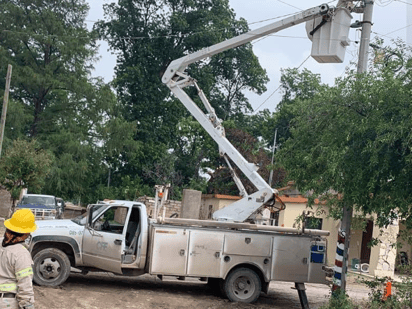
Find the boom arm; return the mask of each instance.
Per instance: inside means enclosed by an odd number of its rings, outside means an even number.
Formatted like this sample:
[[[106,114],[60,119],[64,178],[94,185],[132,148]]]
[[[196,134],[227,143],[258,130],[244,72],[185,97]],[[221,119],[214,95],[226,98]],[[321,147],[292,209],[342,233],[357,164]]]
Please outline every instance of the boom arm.
[[[321,6],[312,8],[296,14],[268,25],[246,33],[222,42],[203,49],[175,60],[170,63],[162,78],[163,83],[168,85],[172,79],[176,77],[177,72],[183,72],[187,67],[189,65],[198,61],[212,56],[232,48],[234,48],[262,37],[310,20],[320,16],[328,14],[330,10],[328,4],[322,4]]]
[[[320,16],[328,14],[330,10],[327,4],[309,9],[287,18],[249,32],[225,41],[206,48],[173,61],[168,67],[162,79],[163,83],[170,89],[208,133],[218,143],[220,155],[225,157],[226,161],[228,156],[234,162],[250,181],[254,184],[258,191],[248,196],[239,179],[231,168],[231,171],[235,181],[244,197],[240,200],[214,213],[213,218],[219,220],[224,220],[238,222],[244,222],[252,215],[262,207],[266,205],[274,205],[277,190],[272,189],[268,183],[257,173],[258,167],[254,164],[247,161],[226,138],[224,130],[218,117],[202,91],[197,85],[195,80],[184,73],[187,66],[193,63],[229,49],[234,48],[262,37],[310,20]],[[205,114],[187,94],[182,88],[193,85],[197,88],[199,96],[209,114]]]

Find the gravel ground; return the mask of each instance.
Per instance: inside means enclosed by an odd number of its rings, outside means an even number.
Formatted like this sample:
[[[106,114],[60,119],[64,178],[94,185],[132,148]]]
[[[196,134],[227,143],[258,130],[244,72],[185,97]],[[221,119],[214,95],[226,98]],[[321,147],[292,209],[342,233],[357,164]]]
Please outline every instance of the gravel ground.
[[[129,308],[145,308],[167,309],[171,308],[188,309],[218,309],[222,308],[249,309],[253,308],[272,309],[301,309],[297,291],[293,289],[294,284],[287,282],[271,282],[268,295],[262,293],[256,304],[246,304],[232,303],[211,291],[205,284],[190,282],[163,282],[150,275],[146,275],[139,277],[125,277],[104,273],[95,273],[84,275],[72,273],[66,283],[56,288],[50,288],[38,286],[34,286],[36,304],[36,308],[41,309],[58,308],[77,309],[96,308],[100,309]],[[306,284],[306,291],[311,309],[318,308],[328,301],[330,290],[329,285],[315,284]],[[350,297],[359,301],[368,298],[368,289],[364,286],[356,283],[357,276],[349,273],[347,293]],[[0,236],[5,232],[3,222],[0,218]]]

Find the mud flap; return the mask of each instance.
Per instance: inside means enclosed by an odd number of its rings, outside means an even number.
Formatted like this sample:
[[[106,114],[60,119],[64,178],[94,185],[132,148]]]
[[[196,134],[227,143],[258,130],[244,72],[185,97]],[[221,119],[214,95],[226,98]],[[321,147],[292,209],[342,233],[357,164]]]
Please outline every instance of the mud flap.
[[[270,282],[262,282],[262,292],[265,292],[263,293],[268,294],[269,286]]]

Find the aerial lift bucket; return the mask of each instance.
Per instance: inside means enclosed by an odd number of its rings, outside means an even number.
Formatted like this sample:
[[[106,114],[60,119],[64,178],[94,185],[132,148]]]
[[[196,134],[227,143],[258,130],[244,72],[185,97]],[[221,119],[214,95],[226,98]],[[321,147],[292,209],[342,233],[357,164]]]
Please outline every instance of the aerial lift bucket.
[[[348,37],[351,23],[352,16],[347,8],[337,8],[331,16],[327,15],[320,17],[314,19],[306,22],[306,28],[307,34],[312,43],[311,55],[318,63],[342,63],[344,60],[346,48],[350,42]]]

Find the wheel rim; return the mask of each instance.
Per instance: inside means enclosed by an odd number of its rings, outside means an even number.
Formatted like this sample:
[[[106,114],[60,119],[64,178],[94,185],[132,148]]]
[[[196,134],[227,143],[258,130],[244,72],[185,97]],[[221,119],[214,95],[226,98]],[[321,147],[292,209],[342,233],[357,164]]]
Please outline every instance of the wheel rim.
[[[42,260],[39,266],[39,271],[43,279],[49,280],[53,280],[59,277],[61,272],[61,266],[58,260],[54,258],[47,258]]]
[[[248,277],[246,276],[239,276],[241,277],[236,278],[233,285],[233,293],[240,299],[244,300],[250,298],[254,293],[256,289],[255,282]]]

